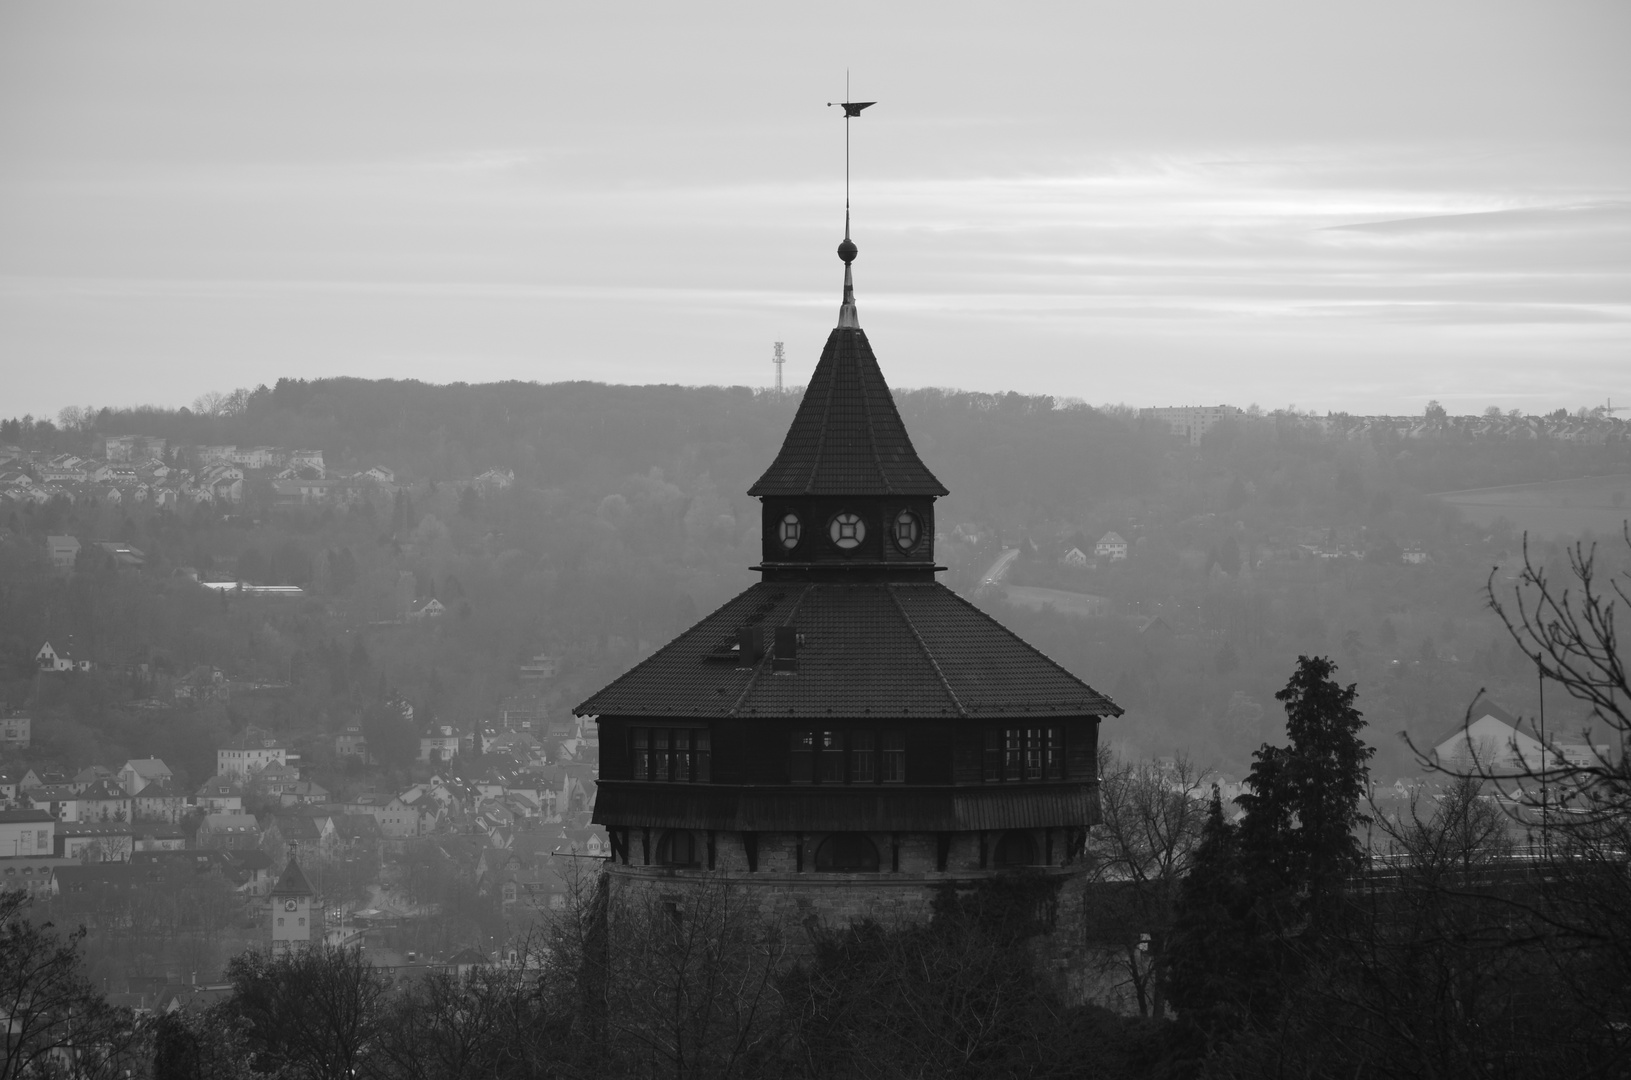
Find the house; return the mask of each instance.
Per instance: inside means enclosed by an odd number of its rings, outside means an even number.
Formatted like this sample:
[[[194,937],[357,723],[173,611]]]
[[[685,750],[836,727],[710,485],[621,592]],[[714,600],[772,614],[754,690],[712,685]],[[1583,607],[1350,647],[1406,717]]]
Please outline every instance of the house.
[[[0,890],[24,890],[34,897],[43,898],[57,894],[55,874],[60,868],[73,866],[72,863],[48,853],[37,857],[22,856],[0,860]]]
[[[0,860],[32,856],[51,856],[54,852],[54,838],[58,823],[57,818],[46,809],[20,809],[16,810],[0,810]]]
[[[390,485],[395,483],[395,475],[393,470],[382,466],[375,466],[357,475],[357,479],[371,482],[382,485]]]
[[[61,821],[77,821],[79,808],[78,796],[79,792],[72,784],[60,783],[56,784],[42,784],[22,789],[23,796],[28,801],[30,808],[47,811],[55,819]]]
[[[129,822],[132,814],[131,798],[113,778],[101,778],[86,786],[78,796],[79,807],[76,820],[83,822]]]
[[[407,617],[418,620],[437,619],[446,614],[446,608],[437,598],[431,598],[416,610],[410,612]]]
[[[1079,567],[1086,567],[1090,558],[1078,547],[1073,546],[1061,556],[1059,561],[1065,565]]]
[[[16,715],[0,715],[0,750],[18,751],[27,749],[31,746],[32,732],[32,719],[26,716]],[[7,796],[0,795],[0,799]]]
[[[134,797],[151,783],[168,783],[173,780],[173,774],[161,759],[153,758],[128,760],[116,776],[126,792]]]
[[[176,700],[204,703],[211,702],[227,702],[230,698],[230,692],[227,678],[221,670],[207,665],[197,665],[174,683],[172,691]]]
[[[421,835],[421,816],[419,810],[406,804],[398,796],[382,794],[362,794],[346,805],[347,816],[366,814],[371,815],[378,824],[383,837],[393,839],[404,839]]]
[[[1127,542],[1118,533],[1108,532],[1095,543],[1094,550],[1095,558],[1106,558],[1112,561],[1127,559],[1128,547]]]
[[[1424,551],[1418,548],[1408,548],[1403,551],[1402,558],[1405,563],[1413,565],[1420,565],[1430,561],[1429,555]]]
[[[253,775],[251,782],[254,788],[269,795],[280,795],[299,781],[299,770],[293,766],[274,763],[263,768]]]
[[[42,672],[67,672],[78,671],[83,672],[91,670],[92,664],[89,660],[76,660],[66,652],[58,653],[48,640],[36,654],[35,660]]]
[[[197,843],[200,848],[243,850],[258,849],[263,835],[254,815],[241,812],[208,813],[198,830]]]
[[[135,853],[165,851],[177,851],[185,848],[187,839],[185,832],[175,824],[146,824],[139,821],[133,828]]]
[[[451,725],[433,723],[423,731],[420,741],[420,751],[418,759],[423,762],[448,762],[461,753],[470,754],[473,750],[473,734],[459,731]]]
[[[243,798],[244,790],[239,778],[231,774],[224,774],[213,777],[198,788],[195,798],[196,806],[210,813],[239,813],[243,811]]]
[[[546,681],[551,679],[556,675],[558,667],[557,659],[545,653],[536,654],[530,661],[519,665],[519,676],[522,681]]]
[[[315,805],[327,802],[330,794],[327,789],[312,781],[295,780],[282,786],[279,796],[280,805],[286,807],[304,805]]]
[[[1544,750],[1534,721],[1522,721],[1493,703],[1480,698],[1465,721],[1460,721],[1433,743],[1428,755],[1435,764],[1454,770],[1481,768],[1500,774],[1518,775],[1524,772],[1570,765],[1588,765],[1600,758],[1606,758],[1610,747],[1606,744],[1588,744],[1575,733],[1552,730],[1545,732],[1549,750]]]
[[[506,490],[514,485],[514,474],[512,470],[503,470],[495,468],[486,471],[474,478],[471,485],[488,495]]]
[[[352,723],[335,737],[335,755],[343,761],[356,760],[366,765],[369,761],[366,738],[359,725]]]
[[[251,728],[246,730],[244,734],[218,750],[218,774],[244,778],[272,764],[287,765],[288,748],[271,735]]]
[[[281,812],[274,815],[268,815],[263,824],[263,837],[267,850],[283,851],[291,848],[297,858],[312,861],[330,853],[339,841],[334,821],[335,815],[329,814],[314,815],[290,812]]]
[[[97,541],[94,545],[104,559],[108,559],[116,569],[139,569],[145,565],[145,553],[127,543],[108,541]],[[118,489],[110,489],[116,494]]]
[[[54,852],[58,857],[77,860],[84,863],[109,862],[127,862],[134,849],[134,832],[129,824],[116,822],[83,821],[75,823],[63,823],[58,826],[54,839]]]
[[[460,950],[449,957],[445,965],[447,973],[458,978],[463,978],[476,968],[489,966],[491,962],[483,953],[472,947],[467,947]]]
[[[141,791],[131,797],[133,820],[139,822],[161,822],[178,825],[187,811],[187,798],[167,781],[154,781],[143,787]]]
[[[47,554],[55,571],[70,571],[74,569],[81,546],[77,538],[70,535],[49,535],[46,539]]]

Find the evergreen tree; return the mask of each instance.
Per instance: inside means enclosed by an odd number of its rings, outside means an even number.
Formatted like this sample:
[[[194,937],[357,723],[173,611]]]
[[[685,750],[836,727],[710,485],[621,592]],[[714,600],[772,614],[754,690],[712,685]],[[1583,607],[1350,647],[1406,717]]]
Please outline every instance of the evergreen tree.
[[[1357,685],[1340,686],[1332,677],[1337,667],[1329,658],[1300,656],[1296,672],[1275,698],[1286,705],[1289,748],[1262,746],[1246,782],[1251,791],[1236,800],[1246,812],[1241,827],[1241,846],[1248,860],[1297,897],[1299,912],[1320,924],[1331,916],[1346,879],[1363,865],[1363,853],[1354,830],[1368,819],[1358,807],[1366,792],[1367,762],[1375,751],[1359,739],[1363,716],[1354,706]]]

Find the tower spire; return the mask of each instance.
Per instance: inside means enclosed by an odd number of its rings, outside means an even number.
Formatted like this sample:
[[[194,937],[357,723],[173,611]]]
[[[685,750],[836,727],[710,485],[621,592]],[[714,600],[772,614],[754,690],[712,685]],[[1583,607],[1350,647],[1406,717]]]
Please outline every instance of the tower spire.
[[[851,266],[859,251],[850,237],[850,152],[849,121],[853,118],[860,117],[861,111],[877,102],[856,102],[847,100],[841,103],[827,103],[829,107],[835,104],[840,104],[844,111],[845,129],[845,219],[844,238],[836,251],[845,265],[843,291],[837,328],[859,329],[858,315],[854,298]],[[846,100],[849,96],[849,75],[846,69]]]

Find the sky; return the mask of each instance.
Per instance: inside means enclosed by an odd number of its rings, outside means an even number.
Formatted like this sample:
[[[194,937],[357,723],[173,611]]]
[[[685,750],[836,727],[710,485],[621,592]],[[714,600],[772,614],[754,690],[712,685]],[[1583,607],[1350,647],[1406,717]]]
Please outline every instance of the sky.
[[[1037,393],[1130,405],[1232,404],[1362,413],[1418,413],[1434,398],[1456,413],[1631,402],[1631,11],[1622,0],[1279,2],[739,4],[92,3],[10,0],[0,21],[0,416],[53,415],[64,406],[175,404],[287,376],[771,385],[773,342],[786,342],[788,383],[807,379],[838,310],[844,187],[843,94],[879,102],[851,127],[856,290],[861,318],[891,384]]]

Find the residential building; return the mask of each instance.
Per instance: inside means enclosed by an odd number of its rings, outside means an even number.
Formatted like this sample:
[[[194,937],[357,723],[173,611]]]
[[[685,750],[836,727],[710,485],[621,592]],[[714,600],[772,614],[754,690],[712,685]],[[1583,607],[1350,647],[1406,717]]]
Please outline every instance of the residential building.
[[[239,777],[234,774],[220,774],[205,782],[197,791],[195,797],[195,805],[209,813],[242,813],[244,789]]]
[[[256,818],[251,814],[240,812],[222,812],[207,814],[198,830],[197,845],[202,848],[238,850],[258,849],[262,839],[262,832]]]
[[[351,723],[335,737],[335,754],[343,761],[356,760],[366,764],[369,760],[367,741],[359,725]]]
[[[179,824],[187,811],[187,800],[184,794],[176,790],[166,781],[153,781],[145,786],[136,794],[131,797],[133,820],[137,822],[156,822]]]
[[[51,535],[46,538],[47,552],[54,570],[66,572],[74,569],[81,547],[78,539],[70,535]]]
[[[163,783],[167,784],[173,780],[173,773],[161,759],[153,758],[127,760],[117,775],[121,785],[127,793],[133,796],[138,794],[149,785],[155,783]]]
[[[1225,405],[1211,406],[1168,407],[1144,408],[1140,415],[1163,424],[1172,435],[1192,446],[1198,446],[1205,435],[1226,421],[1239,419],[1245,415],[1239,408]]]
[[[131,798],[113,778],[101,778],[85,787],[78,796],[79,807],[76,818],[81,822],[129,822],[132,817]]]
[[[1108,532],[1095,543],[1094,550],[1095,557],[1112,561],[1127,559],[1128,549],[1128,544],[1120,535],[1112,531]]]
[[[91,670],[93,664],[87,659],[75,659],[67,652],[58,652],[47,640],[36,654],[35,660],[42,672],[83,672]]]
[[[418,759],[423,762],[446,763],[461,753],[468,755],[473,752],[473,733],[461,731],[449,724],[432,724],[422,732]]]
[[[87,863],[102,862],[127,862],[134,849],[134,831],[129,823],[109,821],[82,821],[58,825],[54,839],[54,853],[59,857]]]
[[[0,858],[6,859],[27,856],[49,856],[54,854],[54,838],[58,822],[56,817],[46,809],[18,809],[14,810],[0,810]]]
[[[1437,765],[1451,769],[1483,768],[1499,774],[1513,775],[1568,765],[1588,765],[1607,759],[1611,745],[1589,743],[1576,731],[1551,729],[1546,732],[1544,749],[1538,724],[1534,719],[1522,720],[1491,702],[1481,699],[1474,706],[1467,721],[1458,721],[1432,744],[1429,757]]]
[[[29,749],[32,739],[32,720],[29,716],[15,715],[0,715],[0,750],[17,751]]]
[[[235,776],[243,780],[271,764],[284,765],[288,764],[288,747],[270,734],[249,728],[245,733],[218,750],[218,774]]]

